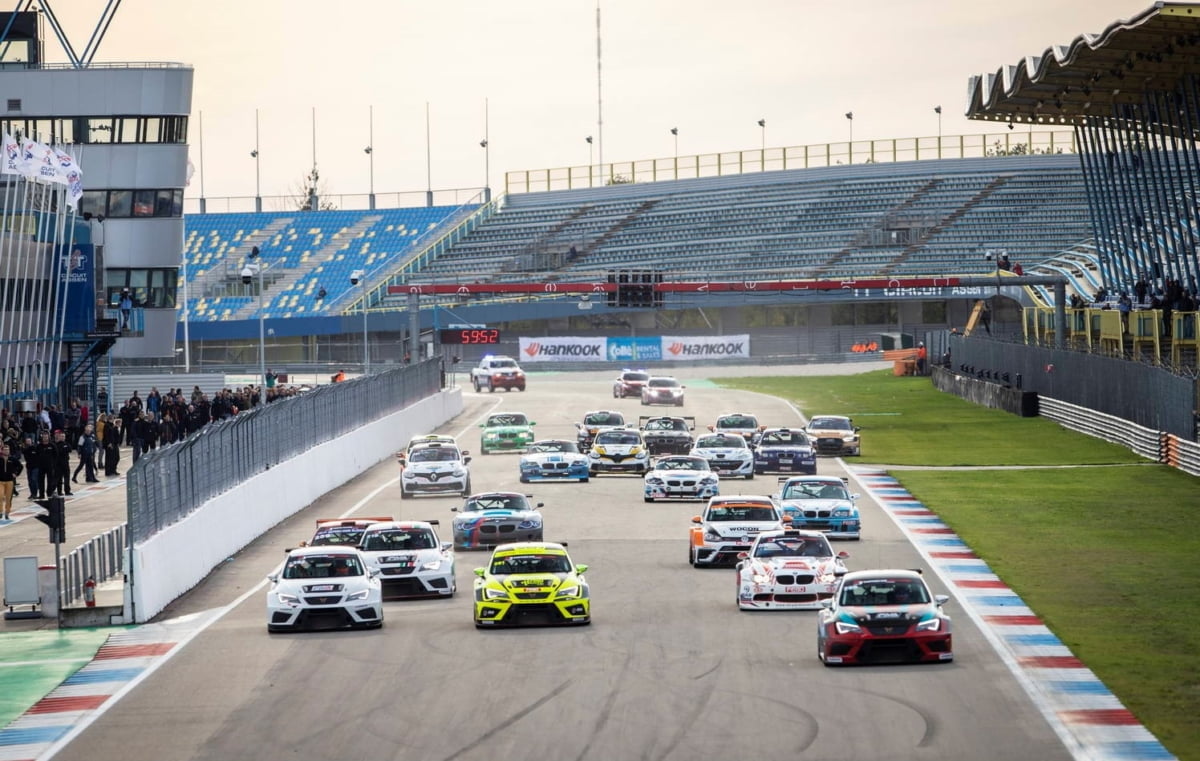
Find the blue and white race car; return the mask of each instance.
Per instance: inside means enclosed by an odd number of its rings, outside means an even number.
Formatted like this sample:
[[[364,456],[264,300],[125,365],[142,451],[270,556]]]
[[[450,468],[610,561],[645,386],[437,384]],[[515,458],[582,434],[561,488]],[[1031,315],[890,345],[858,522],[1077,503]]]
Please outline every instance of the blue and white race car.
[[[547,439],[535,441],[528,446],[520,461],[520,481],[525,483],[533,481],[552,480],[574,480],[585,482],[589,480],[589,460],[586,454],[581,453],[577,444],[571,441]]]
[[[653,502],[657,499],[675,499],[706,500],[719,494],[719,476],[711,470],[706,458],[690,455],[674,455],[662,457],[654,461],[652,470],[644,476],[644,502]]]
[[[849,493],[844,479],[831,476],[799,476],[779,479],[781,487],[780,491],[772,496],[785,515],[791,517],[791,528],[824,532],[828,537],[857,540],[861,538],[861,523],[859,510],[855,504],[860,495]]]
[[[794,472],[815,475],[817,471],[816,453],[805,431],[799,428],[767,428],[762,431],[757,438],[754,469],[756,474]]]
[[[743,437],[736,433],[728,434],[715,433],[698,437],[690,454],[706,459],[712,470],[722,477],[743,477],[748,480],[754,478],[754,454]]]
[[[507,542],[532,541],[539,542],[543,540],[543,521],[539,508],[543,507],[543,502],[533,503],[528,495],[512,492],[487,492],[470,495],[462,507],[455,507],[451,510],[458,513],[452,524],[454,549],[488,549]]]

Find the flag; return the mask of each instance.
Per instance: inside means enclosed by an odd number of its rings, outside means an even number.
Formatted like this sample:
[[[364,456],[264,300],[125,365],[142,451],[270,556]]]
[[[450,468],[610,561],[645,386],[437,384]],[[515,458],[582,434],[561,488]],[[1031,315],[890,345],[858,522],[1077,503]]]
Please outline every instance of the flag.
[[[54,156],[54,165],[56,177],[55,181],[65,185],[70,185],[70,176],[74,174],[81,174],[81,170],[72,155],[56,148],[50,148]]]
[[[35,178],[53,182],[57,182],[57,171],[55,167],[54,153],[52,149],[26,137],[21,141],[21,157],[18,163],[19,172],[28,178]]]
[[[4,162],[2,167],[0,167],[0,173],[5,174],[21,174],[20,170],[18,166],[21,156],[21,152],[20,147],[16,139],[12,137],[8,132],[3,133],[3,146]]]

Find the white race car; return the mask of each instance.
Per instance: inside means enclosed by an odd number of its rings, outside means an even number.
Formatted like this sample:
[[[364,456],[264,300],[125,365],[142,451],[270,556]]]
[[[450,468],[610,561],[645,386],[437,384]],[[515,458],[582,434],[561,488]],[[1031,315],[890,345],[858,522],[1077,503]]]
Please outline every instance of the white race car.
[[[269,632],[278,632],[305,629],[378,628],[384,623],[380,580],[357,549],[340,547],[317,546],[296,548],[290,551],[280,571],[269,576],[270,584],[267,594],[267,627]]]
[[[406,463],[401,475],[400,494],[402,499],[423,493],[456,493],[466,497],[471,491],[471,485],[468,453],[449,443],[434,442],[418,445],[408,452]]]
[[[454,555],[451,542],[441,542],[434,528],[438,521],[429,521],[394,521],[371,524],[363,533],[359,547],[370,569],[378,572],[384,597],[389,599],[407,597],[432,596],[451,597],[456,592]]]
[[[650,458],[641,433],[636,429],[623,428],[599,432],[588,453],[590,474],[594,476],[602,473],[627,472],[643,475],[650,469]]]
[[[741,560],[739,556],[748,552],[758,533],[782,530],[784,521],[778,509],[768,496],[748,495],[712,497],[702,514],[692,518],[689,546],[689,563],[694,566],[734,565]]]
[[[689,455],[669,455],[655,460],[651,471],[644,476],[644,502],[653,502],[657,499],[679,499],[706,500],[719,494],[719,476],[711,470],[705,458]]]
[[[754,478],[754,454],[743,437],[738,434],[715,433],[698,437],[690,454],[706,459],[713,471],[722,477],[743,477],[748,480]]]
[[[587,483],[590,474],[589,459],[579,448],[575,441],[546,439],[532,442],[521,457],[519,465],[519,478],[522,483],[546,480],[575,480]]]
[[[843,560],[850,556],[845,552],[835,553],[826,537],[818,532],[786,529],[759,533],[753,545],[737,565],[738,580],[737,605],[740,610],[820,609],[822,601],[832,598],[839,580],[847,571]]]

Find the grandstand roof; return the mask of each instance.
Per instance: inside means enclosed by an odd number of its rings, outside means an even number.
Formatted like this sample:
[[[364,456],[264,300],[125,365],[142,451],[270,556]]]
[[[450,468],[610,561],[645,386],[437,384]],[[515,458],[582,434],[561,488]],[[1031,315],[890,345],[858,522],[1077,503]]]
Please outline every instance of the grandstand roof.
[[[1082,124],[1086,117],[1113,116],[1113,105],[1140,102],[1146,91],[1173,91],[1183,76],[1200,74],[1200,3],[1159,2],[1130,19],[1115,22],[1098,35],[1083,34],[1067,45],[1053,46],[1040,56],[1029,56],[1016,65],[1005,66],[994,73],[970,77],[966,115],[973,119],[1043,124]]]

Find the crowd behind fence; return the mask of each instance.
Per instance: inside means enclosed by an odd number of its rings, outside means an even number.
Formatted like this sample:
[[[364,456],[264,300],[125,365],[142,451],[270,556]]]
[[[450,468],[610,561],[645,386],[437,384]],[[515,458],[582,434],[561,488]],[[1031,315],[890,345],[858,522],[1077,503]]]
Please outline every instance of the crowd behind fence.
[[[438,392],[443,384],[440,362],[436,359],[340,383],[331,384],[208,425],[181,442],[146,453],[127,473],[129,541],[142,542],[232,487],[303,452],[381,418]]]

